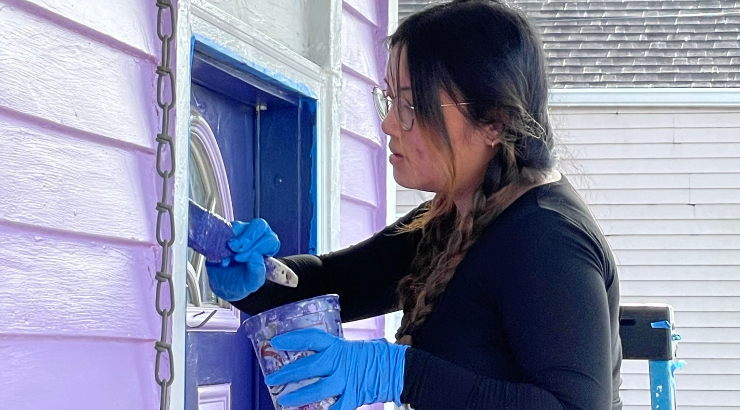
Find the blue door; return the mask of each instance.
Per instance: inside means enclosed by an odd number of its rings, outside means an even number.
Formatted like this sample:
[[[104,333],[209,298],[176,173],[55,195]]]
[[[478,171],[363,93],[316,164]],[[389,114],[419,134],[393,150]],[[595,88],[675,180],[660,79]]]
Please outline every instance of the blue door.
[[[281,239],[281,254],[315,253],[314,228],[315,201],[313,151],[315,142],[316,102],[241,64],[229,56],[196,42],[192,61],[190,181],[190,197],[202,205],[230,219],[250,220],[255,217],[266,218]],[[188,331],[186,337],[186,409],[193,410],[209,408],[228,409],[272,409],[272,404],[266,389],[251,345],[240,324],[246,318],[210,292],[202,257],[191,252],[189,256],[188,289]]]

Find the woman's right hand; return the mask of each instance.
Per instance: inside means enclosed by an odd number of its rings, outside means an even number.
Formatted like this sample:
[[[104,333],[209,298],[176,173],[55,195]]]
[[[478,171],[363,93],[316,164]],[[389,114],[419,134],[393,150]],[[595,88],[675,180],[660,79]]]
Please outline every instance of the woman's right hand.
[[[264,284],[266,271],[264,257],[276,255],[280,247],[280,241],[264,219],[257,218],[249,222],[235,221],[231,224],[236,238],[229,240],[228,245],[236,254],[233,258],[227,258],[220,264],[207,263],[208,278],[211,289],[216,295],[227,301],[237,301],[243,299],[260,288]]]

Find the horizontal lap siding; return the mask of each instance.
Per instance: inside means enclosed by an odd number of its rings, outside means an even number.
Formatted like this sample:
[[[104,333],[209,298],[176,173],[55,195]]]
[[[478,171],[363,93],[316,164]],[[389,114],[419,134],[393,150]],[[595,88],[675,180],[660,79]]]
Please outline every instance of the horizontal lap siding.
[[[622,302],[665,302],[674,305],[677,330],[682,337],[678,352],[679,358],[689,363],[677,373],[677,403],[681,409],[721,408],[732,409],[740,403],[740,265],[740,115],[740,109],[642,108],[599,109],[554,107],[552,111],[558,134],[567,150],[563,167],[571,171],[569,177],[592,208],[611,244],[620,265]],[[647,409],[650,402],[647,364],[642,362],[626,362],[623,369],[624,384],[622,394],[626,410]]]
[[[386,137],[382,134],[371,94],[372,87],[381,84],[385,71],[385,58],[383,42],[386,30],[387,6],[376,0],[356,0],[343,3],[341,38],[342,81],[340,123],[341,129],[341,246],[348,246],[368,237],[385,225],[385,163]]]
[[[159,400],[154,377],[154,341],[159,335],[159,320],[154,308],[155,272],[159,256],[154,231],[157,190],[154,135],[158,127],[155,70],[159,46],[156,34],[156,9],[154,2],[126,1],[117,2],[44,0],[0,1],[0,193],[0,268],[4,284],[0,289],[0,312],[4,319],[0,327],[0,402],[10,408],[105,409],[155,408]]]
[[[677,328],[682,337],[677,355],[689,364],[677,373],[679,408],[695,410],[714,408],[740,409],[740,109],[642,108],[598,109],[552,107],[552,119],[565,153],[562,168],[590,206],[614,250],[620,266],[622,302],[664,302],[674,305]],[[649,409],[649,382],[646,363],[626,362],[623,373],[625,410]],[[396,215],[403,215],[430,195],[398,187]]]
[[[143,373],[134,363],[151,361],[152,343],[147,341],[78,339],[72,338],[36,339],[32,338],[6,339],[0,336],[0,343],[4,346],[2,356],[3,372],[12,368],[12,377],[5,378],[1,376],[3,408],[38,410],[122,410],[155,409],[158,405],[158,394],[157,385],[148,381],[154,370]]]
[[[376,113],[371,92],[373,86],[381,85],[385,70],[386,58],[382,42],[387,30],[387,2],[380,0],[345,0],[343,4],[341,28],[341,46],[342,80],[340,121],[341,131],[341,202],[340,206],[341,222],[341,246],[345,247],[360,242],[385,226],[386,218],[386,204],[386,138],[380,128],[380,122]],[[380,316],[344,325],[345,334],[348,339],[374,339],[384,337],[384,317]],[[382,410],[382,403],[362,408]]]

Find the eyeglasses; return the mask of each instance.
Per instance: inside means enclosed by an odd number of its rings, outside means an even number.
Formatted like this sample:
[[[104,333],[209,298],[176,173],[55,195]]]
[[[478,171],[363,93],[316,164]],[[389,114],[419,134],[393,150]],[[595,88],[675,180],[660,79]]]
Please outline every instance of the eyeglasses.
[[[394,106],[393,99],[388,95],[386,91],[376,86],[372,89],[373,97],[376,110],[381,120],[384,121],[388,114]],[[406,131],[410,131],[413,127],[415,115],[415,107],[407,102],[405,99],[401,98],[396,113],[397,117],[402,128]],[[459,103],[452,103],[440,104],[440,107],[446,107],[472,104],[469,102],[461,102]]]

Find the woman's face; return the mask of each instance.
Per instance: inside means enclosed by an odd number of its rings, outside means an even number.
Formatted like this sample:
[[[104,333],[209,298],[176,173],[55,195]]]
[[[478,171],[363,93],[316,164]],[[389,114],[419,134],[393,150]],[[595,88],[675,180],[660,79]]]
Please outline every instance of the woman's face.
[[[394,47],[391,51],[387,74],[387,92],[393,98],[394,107],[382,123],[382,130],[390,136],[389,145],[392,153],[389,160],[393,167],[393,174],[397,183],[406,188],[438,193],[444,191],[447,186],[444,159],[435,154],[427,135],[416,119],[408,132],[401,127],[395,107],[401,104],[414,105],[409,72],[405,50]],[[491,145],[498,138],[498,134],[491,130],[487,132],[471,124],[460,110],[465,107],[453,105],[441,108],[451,144],[455,169],[455,196],[472,194],[482,181],[486,166],[493,156],[494,151]],[[454,102],[445,92],[440,91],[440,100],[442,104],[450,104]]]

